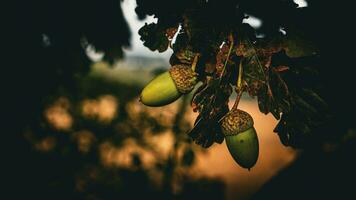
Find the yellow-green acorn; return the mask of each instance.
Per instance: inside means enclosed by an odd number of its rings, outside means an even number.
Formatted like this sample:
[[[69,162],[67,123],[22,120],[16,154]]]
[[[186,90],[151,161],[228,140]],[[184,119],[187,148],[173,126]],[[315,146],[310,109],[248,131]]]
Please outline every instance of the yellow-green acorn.
[[[237,109],[233,109],[225,115],[221,122],[222,131],[225,136],[227,146],[230,153],[236,162],[241,166],[249,169],[253,167],[257,161],[259,153],[259,144],[258,139],[254,125],[253,119],[250,114],[244,111]]]
[[[149,82],[146,86],[141,92],[140,101],[144,104],[148,106],[163,106],[173,102],[179,98],[183,94],[189,93],[193,89],[197,82],[197,75],[192,69],[190,65],[179,64],[171,67],[170,70],[159,75]]]

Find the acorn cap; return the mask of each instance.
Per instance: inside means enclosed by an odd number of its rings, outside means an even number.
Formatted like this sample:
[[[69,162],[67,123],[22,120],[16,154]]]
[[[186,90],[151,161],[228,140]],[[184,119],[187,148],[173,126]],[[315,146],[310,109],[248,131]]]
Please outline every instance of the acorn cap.
[[[177,65],[172,66],[169,71],[172,78],[177,88],[180,93],[184,94],[188,93],[193,89],[197,82],[197,74],[192,70],[190,65],[177,64]]]
[[[242,110],[238,109],[232,109],[225,115],[221,122],[222,131],[225,136],[229,136],[238,134],[245,131],[250,128],[254,125],[253,119],[250,114]]]

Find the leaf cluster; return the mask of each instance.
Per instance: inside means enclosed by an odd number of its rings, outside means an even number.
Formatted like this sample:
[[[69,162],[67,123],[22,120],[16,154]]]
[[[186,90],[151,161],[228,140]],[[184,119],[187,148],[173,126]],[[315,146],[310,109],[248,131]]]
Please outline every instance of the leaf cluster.
[[[238,75],[238,66],[243,65],[243,72],[242,76],[244,89],[251,97],[257,98],[260,111],[266,114],[271,113],[279,122],[275,130],[279,135],[283,144],[297,147],[303,145],[304,140],[315,129],[328,119],[328,109],[325,102],[317,91],[321,85],[317,85],[319,51],[317,45],[312,43],[308,31],[304,31],[302,21],[311,15],[307,8],[300,8],[292,1],[273,0],[268,2],[236,0],[226,0],[220,1],[214,0],[204,1],[200,0],[188,1],[170,1],[170,6],[164,1],[157,0],[145,1],[137,0],[137,6],[136,11],[139,16],[152,15],[158,19],[157,23],[146,25],[140,29],[139,33],[145,45],[152,50],[165,51],[170,45],[174,52],[170,60],[171,65],[182,63],[191,65],[194,55],[200,55],[196,70],[200,80],[203,84],[194,93],[191,104],[194,111],[200,112],[194,127],[189,133],[195,142],[205,147],[209,147],[215,142],[221,143],[224,138],[220,130],[219,121],[229,111],[228,102],[233,90],[238,90],[236,83]],[[243,22],[250,14],[262,18],[264,24],[259,28],[254,28]],[[169,30],[177,30],[180,25],[180,31],[176,33],[176,41],[172,44],[172,35],[168,34]],[[260,34],[264,37],[256,37]]]

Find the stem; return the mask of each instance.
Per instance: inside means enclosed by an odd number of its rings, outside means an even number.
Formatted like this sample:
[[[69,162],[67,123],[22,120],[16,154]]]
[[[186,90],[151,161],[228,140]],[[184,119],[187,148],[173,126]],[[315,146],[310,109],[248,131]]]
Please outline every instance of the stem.
[[[236,109],[237,109],[239,103],[243,92],[242,87],[241,90],[238,90],[237,96],[233,106],[231,110]]]
[[[220,76],[220,83],[223,76],[224,75],[226,70],[226,66],[228,62],[230,55],[232,51],[233,45],[234,47],[234,43],[233,39],[231,39],[231,41],[227,57],[226,58],[224,65],[223,70]],[[231,33],[230,36],[232,38],[232,35]]]
[[[198,54],[195,55],[195,56],[191,67],[193,72],[195,72],[197,63],[198,61],[198,59],[200,55]]]
[[[236,85],[237,95],[235,102],[232,108],[233,109],[237,109],[238,105],[242,95],[244,89],[242,83],[243,68],[242,64],[242,60],[241,58],[239,65],[239,72],[237,81]]]
[[[236,85],[238,90],[242,89],[242,79],[243,69],[242,64],[242,60],[241,58],[239,65],[239,72],[237,81]]]

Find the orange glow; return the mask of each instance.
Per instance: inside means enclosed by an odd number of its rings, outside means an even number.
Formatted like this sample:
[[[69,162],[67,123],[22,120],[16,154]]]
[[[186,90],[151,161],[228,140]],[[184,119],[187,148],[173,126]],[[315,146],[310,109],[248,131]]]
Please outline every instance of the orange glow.
[[[249,171],[238,166],[231,156],[225,144],[215,144],[206,150],[195,144],[192,146],[197,150],[195,162],[189,170],[181,168],[177,169],[176,173],[187,173],[192,177],[205,177],[220,178],[225,182],[226,186],[227,199],[246,199],[254,193],[265,183],[282,169],[294,161],[297,155],[296,151],[290,148],[285,147],[280,143],[278,135],[272,131],[278,122],[270,115],[265,115],[260,112],[256,101],[251,100],[241,100],[239,108],[246,111],[251,114],[254,120],[255,126],[259,139],[260,149],[259,158],[255,166]],[[109,142],[105,142],[99,145],[100,160],[102,165],[108,167],[119,167],[130,168],[134,167],[133,159],[133,155],[138,155],[142,163],[142,167],[149,170],[149,174],[157,184],[160,184],[160,177],[163,175],[157,170],[153,170],[157,161],[166,160],[172,151],[174,144],[174,133],[165,128],[162,133],[153,132],[149,126],[142,125],[141,115],[144,114],[156,119],[158,123],[167,128],[172,128],[181,100],[167,106],[158,108],[149,108],[143,105],[135,99],[126,106],[130,120],[117,124],[117,127],[121,133],[127,132],[127,135],[131,133],[131,126],[143,127],[140,131],[143,137],[143,143],[149,146],[143,146],[134,139],[128,139],[118,146],[113,145]],[[116,97],[105,95],[95,99],[88,99],[83,101],[81,107],[83,116],[90,118],[96,119],[101,122],[108,123],[112,121],[117,114],[118,104]],[[60,98],[44,112],[49,123],[57,129],[69,129],[73,122],[72,118],[68,111],[70,105],[68,100],[64,98]],[[83,153],[89,152],[93,144],[96,140],[95,136],[91,131],[83,130],[73,134],[73,139],[77,143],[79,151]],[[50,138],[46,138],[35,146],[38,150],[48,151],[55,147],[55,141]],[[191,124],[187,124],[187,128],[192,126],[197,115],[189,109],[185,117]],[[128,122],[130,126],[125,126]],[[182,152],[177,153],[181,156]]]
[[[56,145],[56,139],[53,137],[46,137],[35,144],[35,148],[40,151],[47,152],[48,152],[54,149]]]
[[[246,111],[252,115],[259,140],[260,151],[258,160],[255,166],[249,171],[240,167],[232,158],[225,144],[225,142],[220,145],[216,144],[209,148],[206,154],[197,155],[197,160],[191,172],[192,176],[198,176],[219,177],[223,179],[227,187],[227,199],[246,199],[255,192],[265,183],[282,169],[295,160],[297,154],[295,150],[286,147],[282,145],[277,134],[272,131],[278,122],[271,114],[265,115],[259,111],[258,106],[256,101],[242,100],[239,105],[239,109]],[[191,115],[192,123],[196,115],[192,113]]]
[[[103,95],[105,96],[101,96],[97,99],[88,99],[83,101],[82,104],[82,113],[85,117],[89,118],[96,119],[101,122],[106,123],[110,123],[116,116],[117,115],[118,103],[117,99],[114,96],[110,95]]]
[[[102,164],[107,167],[120,167],[129,168],[133,166],[132,157],[132,155],[136,154],[140,156],[141,161],[144,168],[148,168],[153,167],[155,159],[153,153],[142,147],[138,145],[135,141],[136,140],[128,139],[123,142],[125,143],[120,146],[121,147],[117,147],[112,144],[108,142],[102,143],[99,147],[100,156]]]
[[[76,140],[77,144],[78,150],[83,153],[87,153],[89,152],[91,148],[93,143],[94,143],[96,139],[94,134],[91,132],[86,130],[82,130],[82,131],[77,132],[73,134],[73,139]]]
[[[225,144],[216,144],[204,151],[196,151],[196,161],[188,173],[193,177],[217,177],[222,179],[225,183],[227,187],[227,199],[246,199],[260,188],[265,183],[282,169],[294,161],[297,155],[296,151],[281,144],[277,134],[272,132],[278,121],[271,115],[265,115],[259,111],[256,100],[241,100],[239,108],[246,111],[251,114],[254,120],[255,126],[259,139],[260,149],[259,158],[256,165],[249,171],[240,167],[232,158]],[[142,130],[145,142],[151,146],[150,152],[141,147],[133,140],[129,140],[124,143],[122,147],[115,147],[107,143],[102,145],[100,149],[103,164],[107,166],[113,166],[128,167],[132,166],[132,154],[137,153],[141,158],[145,167],[149,168],[156,161],[155,156],[161,156],[166,159],[173,147],[174,143],[174,137],[172,132],[156,133],[152,135],[151,131]],[[132,101],[127,107],[131,121],[136,121],[141,124],[139,116],[142,112],[156,119],[161,123],[169,127],[173,125],[175,115],[180,101],[161,108],[148,108],[142,105],[137,101]],[[188,120],[192,125],[197,114],[188,109],[186,116]],[[150,175],[154,175],[158,180],[159,175],[155,174],[152,170]],[[199,146],[194,144],[194,148],[204,150]],[[178,169],[177,173],[181,171],[186,169]]]
[[[126,111],[128,112],[130,119],[137,122],[138,123],[140,123],[139,116],[140,118],[140,114],[144,113],[153,118],[154,118],[161,124],[169,127],[173,125],[174,121],[175,115],[179,106],[178,105],[182,102],[179,100],[171,104],[161,107],[148,107],[139,102],[139,98],[136,99],[128,103],[126,107]]]
[[[73,122],[73,118],[72,117],[68,111],[70,104],[69,100],[67,98],[61,97],[56,101],[49,107],[44,111],[45,118],[47,119],[48,123],[56,129],[61,130],[69,130],[72,126]]]

